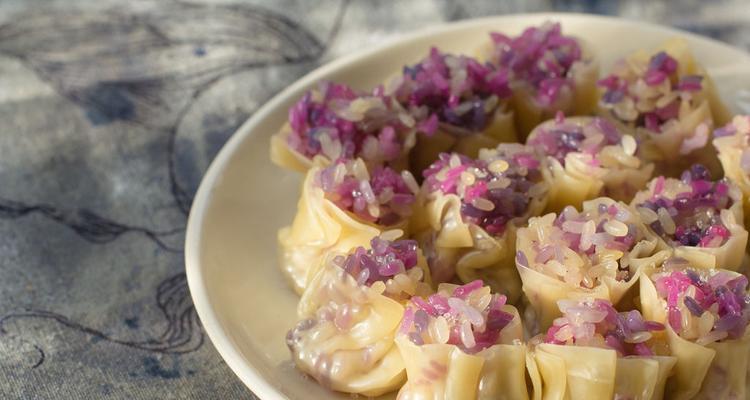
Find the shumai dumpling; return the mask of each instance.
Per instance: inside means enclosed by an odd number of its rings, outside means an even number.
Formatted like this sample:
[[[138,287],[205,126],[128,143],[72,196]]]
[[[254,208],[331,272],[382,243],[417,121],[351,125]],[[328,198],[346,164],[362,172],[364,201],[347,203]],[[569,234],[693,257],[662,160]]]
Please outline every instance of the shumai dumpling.
[[[342,158],[350,159],[358,157],[364,160],[369,167],[388,165],[397,170],[408,169],[408,154],[416,141],[416,122],[401,106],[390,97],[383,94],[383,88],[379,87],[371,93],[358,92],[343,84],[322,81],[317,89],[309,90],[289,111],[289,120],[271,140],[271,158],[273,162],[282,167],[304,173],[312,167],[314,158],[318,157],[326,164]]]
[[[551,214],[530,219],[528,226],[519,229],[517,235],[517,266],[522,282],[522,288],[535,314],[538,327],[528,326],[532,332],[547,329],[556,317],[560,316],[558,301],[564,299],[599,298],[618,304],[638,280],[640,269],[646,266],[658,266],[669,256],[669,252],[662,250],[656,237],[640,221],[638,214],[626,205],[608,198],[601,198],[584,202],[581,213],[569,205],[559,215]]]
[[[520,281],[513,265],[515,250],[515,231],[518,225],[523,224],[529,216],[538,215],[544,207],[546,187],[540,172],[540,162],[529,149],[519,144],[501,144],[495,149],[483,150],[477,160],[454,153],[442,153],[438,161],[425,171],[422,193],[425,203],[414,215],[414,231],[425,252],[435,283],[450,282],[456,275],[463,283],[481,279],[495,290],[508,296],[511,303],[515,302],[520,294]]]
[[[406,366],[407,381],[398,394],[398,400],[508,399],[528,399],[525,377],[526,346],[521,342],[523,331],[518,311],[513,307],[505,304],[505,296],[490,293],[490,289],[478,280],[462,286],[441,283],[437,293],[425,298],[415,297],[407,304],[396,342]]]
[[[692,269],[685,260],[669,260],[667,268],[659,270],[648,278],[642,276],[640,291],[641,307],[646,317],[667,324],[667,342],[671,352],[677,359],[674,376],[667,382],[667,392],[670,399],[746,399],[746,382],[750,344],[747,326],[750,319],[750,296],[747,291],[748,280],[745,276],[728,270]]]
[[[637,138],[643,141],[645,158],[655,162],[658,173],[674,176],[693,163],[703,163],[716,173],[720,169],[715,154],[710,144],[713,126],[728,123],[729,113],[716,94],[712,81],[700,65],[695,62],[686,42],[677,38],[664,44],[661,49],[651,52],[641,50],[616,63],[608,75],[598,83],[601,88],[599,111],[604,116],[633,129]]]
[[[735,116],[732,122],[714,131],[714,139],[713,144],[718,152],[718,156],[724,171],[725,176],[731,180],[743,193],[743,205],[745,221],[745,226],[750,225],[750,116]]]
[[[642,162],[637,156],[638,145],[633,136],[624,133],[608,120],[596,117],[578,117],[566,118],[561,112],[555,118],[540,125],[531,132],[527,140],[527,145],[535,149],[548,159],[545,177],[549,180],[549,190],[547,210],[551,212],[558,212],[568,205],[580,207],[583,201],[601,196],[606,196],[619,201],[630,201],[635,193],[643,188],[650,179],[653,171],[653,165]]]
[[[741,265],[748,237],[748,233],[743,224],[742,194],[736,186],[726,180],[712,181],[706,168],[700,165],[695,165],[689,170],[684,172],[681,179],[658,177],[650,182],[647,189],[636,194],[631,204],[639,213],[643,222],[666,242],[668,246],[674,249],[675,256],[687,259],[696,267],[707,268],[722,268],[737,270]]]
[[[298,307],[299,323],[287,334],[287,343],[297,366],[324,386],[337,391],[375,396],[394,390],[401,386],[405,380],[404,364],[394,342],[395,334],[404,313],[403,301],[415,295],[428,295],[431,291],[428,268],[414,240],[389,241],[374,237],[369,250],[359,247],[348,254],[331,254],[304,291]]]
[[[511,108],[514,112],[519,138],[523,139],[538,124],[555,116],[558,111],[574,115],[584,115],[591,114],[596,110],[597,94],[596,82],[599,71],[598,61],[587,45],[580,39],[562,34],[561,24],[548,22],[538,27],[528,27],[519,36],[513,37],[496,32],[491,33],[491,43],[480,50],[481,56],[500,69],[508,71],[512,91]]]
[[[350,160],[341,159],[325,167],[316,166],[309,170],[303,183],[302,193],[292,225],[281,229],[278,235],[281,253],[281,268],[297,293],[302,292],[328,252],[346,252],[357,246],[367,246],[372,238],[388,230],[400,230],[402,234],[408,234],[408,221],[413,212],[419,187],[410,172],[404,170],[400,174],[388,167],[376,167],[369,170],[362,159]]]
[[[530,346],[535,366],[530,369],[535,393],[542,393],[536,399],[553,400],[591,400],[612,399],[659,400],[664,397],[665,384],[676,362],[676,357],[659,354],[665,350],[654,338],[654,334],[664,330],[664,326],[658,322],[644,320],[639,311],[617,312],[607,300],[589,298],[577,300],[560,300],[559,305],[563,316],[558,318],[545,334],[532,339]]]
[[[404,67],[402,75],[389,82],[387,91],[418,121],[417,146],[413,149],[411,158],[413,171],[421,171],[435,161],[442,152],[455,152],[476,158],[479,149],[494,147],[501,142],[517,142],[512,113],[507,110],[507,101],[511,94],[506,73],[488,64],[482,64],[473,58],[443,53],[432,47],[430,54],[416,65]]]

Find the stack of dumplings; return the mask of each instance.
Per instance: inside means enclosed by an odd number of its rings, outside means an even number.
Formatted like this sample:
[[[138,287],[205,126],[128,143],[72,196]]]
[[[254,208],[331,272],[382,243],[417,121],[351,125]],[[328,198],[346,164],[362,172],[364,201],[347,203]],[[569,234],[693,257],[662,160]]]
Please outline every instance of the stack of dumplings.
[[[598,59],[584,40],[564,34],[560,24],[549,22],[512,36],[494,32],[469,55],[452,54],[433,48],[424,58],[374,89],[364,92],[340,83],[323,82],[306,93],[289,111],[289,121],[271,139],[271,159],[279,166],[305,175],[294,221],[278,233],[281,271],[300,297],[297,322],[285,339],[298,369],[332,391],[367,396],[396,393],[399,400],[504,399],[514,400],[675,399],[750,399],[748,361],[750,354],[750,298],[746,273],[750,200],[750,116],[731,116],[718,96],[712,81],[683,40],[670,40],[660,47],[626,54],[601,76]]]

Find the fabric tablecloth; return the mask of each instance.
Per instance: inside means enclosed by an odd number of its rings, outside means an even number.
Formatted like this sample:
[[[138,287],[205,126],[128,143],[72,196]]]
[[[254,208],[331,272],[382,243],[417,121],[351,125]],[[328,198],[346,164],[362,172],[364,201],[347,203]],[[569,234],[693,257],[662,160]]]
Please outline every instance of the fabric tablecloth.
[[[663,23],[702,33],[744,47],[750,47],[750,9],[747,2],[659,1],[579,1],[525,0],[458,2],[439,0],[391,1],[302,0],[228,1],[0,0],[0,399],[219,399],[254,398],[222,361],[203,331],[189,296],[183,265],[184,230],[193,195],[210,160],[239,125],[274,94],[319,64],[398,34],[446,21],[506,13],[561,10],[603,13]]]

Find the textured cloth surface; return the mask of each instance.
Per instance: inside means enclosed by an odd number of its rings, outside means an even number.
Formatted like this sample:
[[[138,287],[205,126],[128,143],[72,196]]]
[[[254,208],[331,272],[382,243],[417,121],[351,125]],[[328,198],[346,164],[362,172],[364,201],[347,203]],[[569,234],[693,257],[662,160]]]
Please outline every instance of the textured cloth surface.
[[[266,100],[305,73],[328,60],[404,32],[445,21],[505,13],[561,10],[603,13],[659,22],[699,32],[744,47],[750,47],[750,9],[747,2],[659,1],[578,1],[524,0],[460,2],[433,0],[400,1],[280,0],[187,2],[172,0],[150,1],[2,0],[0,12],[0,399],[215,399],[254,398],[221,360],[200,327],[186,285],[182,251],[186,218],[193,195],[210,160],[235,129]]]

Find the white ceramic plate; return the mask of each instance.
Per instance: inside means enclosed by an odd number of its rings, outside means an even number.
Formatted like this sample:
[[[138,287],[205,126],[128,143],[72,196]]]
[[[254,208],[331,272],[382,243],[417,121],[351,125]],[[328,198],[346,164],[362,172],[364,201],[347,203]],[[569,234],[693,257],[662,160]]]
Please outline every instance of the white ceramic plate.
[[[299,192],[300,175],[273,166],[269,158],[269,138],[285,121],[289,107],[307,89],[320,80],[327,79],[349,84],[357,88],[370,88],[396,72],[405,64],[417,61],[433,46],[455,53],[471,53],[476,45],[488,38],[487,33],[494,30],[517,35],[524,27],[552,20],[562,22],[564,33],[586,38],[602,61],[602,71],[606,71],[615,59],[639,48],[653,48],[670,37],[681,36],[688,40],[696,57],[715,79],[725,101],[737,111],[749,100],[740,89],[750,87],[750,56],[730,46],[685,32],[637,22],[611,18],[568,14],[535,14],[502,16],[443,25],[405,36],[386,45],[338,59],[310,73],[273,98],[240,128],[219,153],[203,179],[192,207],[186,237],[186,268],[189,285],[196,309],[213,344],[230,367],[251,390],[263,399],[312,399],[351,398],[343,395],[336,396],[295,370],[285,344],[285,334],[295,321],[295,308],[298,298],[285,282],[277,266],[276,231],[292,221]]]

